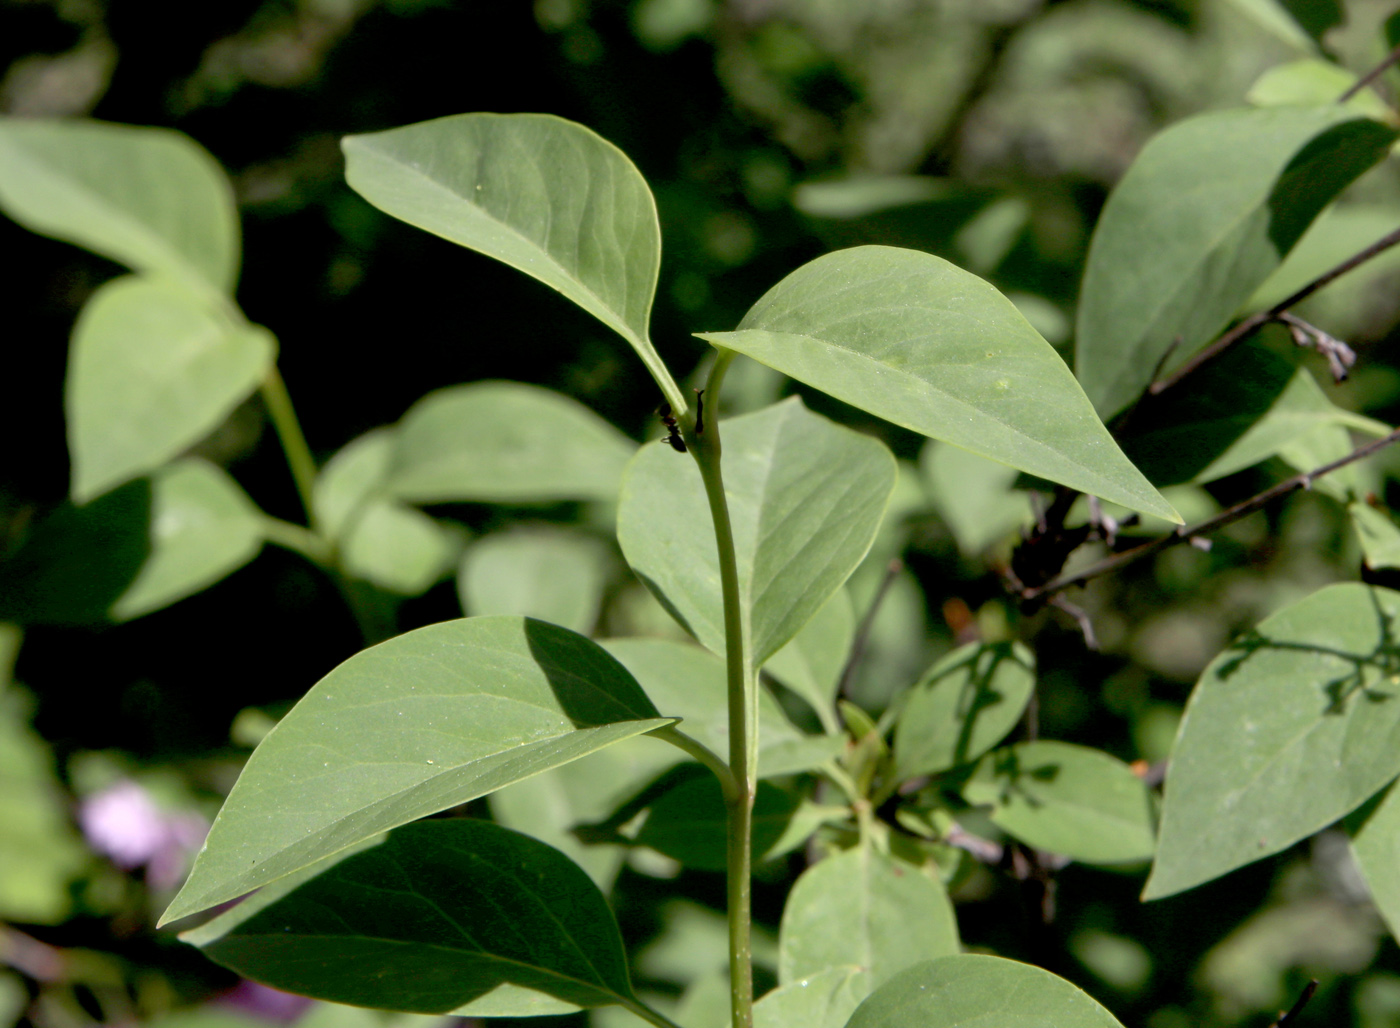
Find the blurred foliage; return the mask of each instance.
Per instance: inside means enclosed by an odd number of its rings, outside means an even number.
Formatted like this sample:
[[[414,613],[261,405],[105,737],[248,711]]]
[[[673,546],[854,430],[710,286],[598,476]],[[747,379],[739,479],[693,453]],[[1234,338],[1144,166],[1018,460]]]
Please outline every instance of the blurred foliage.
[[[343,183],[338,137],[465,111],[544,111],[580,120],[628,152],[658,194],[665,243],[654,335],[664,358],[682,373],[704,353],[690,331],[731,329],[751,301],[796,264],[837,246],[880,242],[932,251],[991,279],[1053,343],[1066,347],[1089,232],[1108,190],[1152,132],[1191,112],[1240,103],[1264,70],[1322,54],[1359,73],[1384,55],[1387,0],[473,0],[0,0],[0,114],[80,117],[179,128],[210,149],[234,177],[246,243],[239,303],[281,338],[281,369],[321,464],[362,433],[395,422],[427,391],[488,378],[538,383],[580,399],[634,439],[657,436],[655,388],[602,326],[514,271],[387,219]],[[127,624],[29,628],[11,681],[18,632],[0,636],[0,919],[0,1023],[61,1028],[96,1022],[246,1025],[293,1017],[151,924],[171,884],[154,860],[184,860],[180,825],[211,812],[269,721],[359,645],[358,629],[333,587],[289,552],[271,547],[214,588]],[[1024,620],[1004,598],[994,568],[1030,510],[983,505],[968,484],[996,474],[817,395],[807,404],[885,438],[904,461],[888,523],[850,588],[858,618],[884,592],[850,696],[875,709],[966,638],[1032,639],[1041,673],[1039,731],[1147,763],[1163,759],[1192,681],[1231,636],[1283,604],[1357,572],[1362,552],[1339,503],[1311,492],[1226,529],[1207,552],[1182,546],[1077,594],[1101,646],[1089,652],[1072,620],[1053,610]],[[952,881],[967,944],[1035,962],[1078,983],[1127,1022],[1158,1028],[1265,1023],[1314,975],[1324,983],[1308,1014],[1316,1023],[1400,1026],[1400,950],[1381,929],[1344,847],[1328,836],[1179,897],[1139,905],[1140,877],[1069,865],[1055,880],[1050,923],[1039,884],[965,860]],[[10,320],[0,384],[0,557],[9,557],[68,493],[62,398],[67,340],[78,310],[115,266],[0,222]],[[371,575],[400,630],[489,607],[497,551],[540,542],[561,548],[581,595],[561,617],[609,634],[673,634],[675,628],[604,543],[614,519],[608,504],[452,505],[432,508],[466,526],[420,574],[389,567]],[[719,879],[632,849],[611,891],[629,945],[643,944],[638,985],[681,1010],[706,1010],[722,956]],[[1362,356],[1351,382],[1325,390],[1338,405],[1394,423],[1400,415],[1400,370],[1388,353],[1400,312],[1400,258],[1378,261],[1313,298],[1300,312],[1350,342]],[[1400,214],[1400,179],[1393,160],[1357,182],[1271,283],[1279,295],[1392,227]],[[287,469],[254,399],[193,450],[226,470],[273,515],[299,516]],[[144,858],[113,851],[77,812],[117,787],[137,788],[157,842]],[[1280,460],[1169,496],[1189,519],[1254,492],[1289,472]],[[755,913],[771,930],[802,853],[760,868]],[[793,387],[743,361],[730,376],[735,409],[753,409]],[[1400,504],[1400,457],[1359,469],[1361,492]],[[303,1024],[401,1021],[319,1004]],[[1392,69],[1378,88],[1393,103],[1400,78]],[[472,537],[459,573],[446,567]]]

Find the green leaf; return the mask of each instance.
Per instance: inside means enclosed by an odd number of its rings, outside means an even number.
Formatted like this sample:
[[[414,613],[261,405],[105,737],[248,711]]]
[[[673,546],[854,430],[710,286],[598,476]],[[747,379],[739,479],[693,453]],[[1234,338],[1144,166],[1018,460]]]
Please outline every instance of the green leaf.
[[[591,632],[597,620],[610,565],[609,554],[599,539],[581,532],[536,525],[488,535],[472,544],[463,555],[458,578],[458,593],[465,611],[471,614],[521,614],[558,624],[584,634]]]
[[[713,775],[706,774],[671,789],[650,805],[646,820],[635,837],[636,841],[680,862],[683,866],[699,870],[722,871],[726,868],[727,842],[726,838],[727,808],[718,782]],[[767,782],[760,782],[754,799],[752,841],[752,855],[755,863],[763,860],[768,852],[784,835],[797,807],[796,799]]]
[[[960,954],[919,964],[904,971],[869,996],[847,1022],[847,1028],[962,1028],[973,1025],[1003,1028],[1122,1028],[1121,1023],[1087,994],[1069,982],[1039,968],[998,957],[975,954]]]
[[[858,966],[832,968],[789,983],[767,993],[756,1003],[753,1010],[754,1028],[842,1028],[861,1001],[870,992],[869,974]]]
[[[259,744],[225,803],[185,885],[163,917],[168,922],[237,897],[388,829],[464,802],[666,724],[627,671],[595,643],[557,626],[513,616],[454,620],[410,632],[356,654],[319,681]]]
[[[657,708],[669,716],[682,719],[677,728],[726,760],[728,756],[728,707],[727,676],[723,659],[691,644],[659,639],[630,638],[603,641],[601,645],[631,673]],[[774,776],[809,770],[833,756],[836,750],[826,738],[805,736],[790,722],[773,696],[762,688],[758,694],[759,775]],[[810,742],[817,745],[809,752],[802,744]]]
[[[585,844],[570,830],[577,824],[600,822],[637,792],[638,787],[684,759],[684,755],[673,746],[644,736],[622,741],[564,766],[520,781],[491,794],[489,803],[496,822],[526,833],[558,849],[585,870],[599,887],[607,891],[620,868],[626,851],[620,846]]]
[[[1012,488],[1018,476],[1014,468],[978,456],[964,449],[930,440],[921,450],[919,464],[921,475],[930,499],[944,519],[962,551],[970,556],[980,554],[1030,520],[1030,506],[1025,494]]]
[[[1272,67],[1264,72],[1248,91],[1245,99],[1252,105],[1262,107],[1297,105],[1314,105],[1334,103],[1358,81],[1358,75],[1329,61],[1316,58],[1305,58]],[[1358,113],[1381,121],[1391,115],[1390,109],[1371,88],[1364,88],[1350,98],[1346,105]]]
[[[1119,451],[1060,357],[1009,301],[986,282],[930,254],[882,246],[864,246],[829,254],[799,268],[764,295],[733,332],[700,334],[716,346],[739,351],[835,397],[903,427],[960,446],[972,452],[1141,511],[1176,520],[1173,511]]]
[[[160,467],[217,427],[260,383],[275,359],[276,343],[266,329],[236,323],[178,282],[128,275],[105,284],[83,309],[74,331],[66,390],[69,445],[73,464],[72,499],[81,503],[135,477]]]
[[[1377,908],[1395,938],[1400,939],[1400,788],[1393,784],[1363,809],[1364,815],[1352,831],[1351,850]]]
[[[612,426],[575,400],[541,388],[513,382],[480,382],[435,391],[409,409],[396,430],[386,486],[397,497],[419,503],[463,501],[499,503],[533,503],[566,500],[615,500],[622,471],[637,447]]]
[[[215,960],[249,978],[286,991],[359,1006],[430,1013],[451,1012],[507,983],[584,1007],[634,1001],[620,932],[602,895],[584,873],[554,848],[483,820],[453,819],[421,822],[399,828],[379,842],[323,867],[319,865],[291,887],[253,898],[183,937]]]
[[[1274,37],[1299,52],[1311,54],[1316,52],[1316,44],[1286,7],[1277,0],[1229,0],[1229,4],[1248,17]]]
[[[795,396],[769,408],[723,422],[725,488],[735,540],[741,592],[741,615],[747,623],[753,664],[758,667],[797,634],[858,565],[874,539],[895,482],[895,461],[883,444],[812,413]],[[713,524],[697,467],[661,441],[642,447],[625,472],[618,516],[618,540],[630,565],[686,629],[713,652],[724,653],[723,613]]]
[[[1044,740],[1013,745],[985,756],[961,791],[968,803],[991,806],[990,820],[1009,834],[1031,846],[1092,864],[1113,864],[1150,860],[1154,850],[1154,821],[1152,801],[1146,786],[1126,764],[1100,751],[1063,742]]]
[[[1279,454],[1300,436],[1323,426],[1338,426],[1380,436],[1390,431],[1387,425],[1333,405],[1307,368],[1297,368],[1287,359],[1261,346],[1246,344],[1232,348],[1193,376],[1190,387],[1173,390],[1161,399],[1142,408],[1123,443],[1125,451],[1157,486],[1166,486],[1191,481],[1208,483]]]
[[[0,120],[0,209],[29,230],[80,245],[136,270],[171,274],[230,294],[236,281],[239,259],[239,228],[232,190],[224,172],[208,153],[184,135],[164,128],[143,128],[79,121],[12,119]]]
[[[28,695],[6,682],[8,667],[0,668],[0,916],[8,921],[57,925],[69,916],[72,904],[70,883],[89,858],[65,814],[68,804],[53,773],[54,759],[47,745],[29,728],[30,704]]]
[[[1357,176],[1384,157],[1397,132],[1347,108],[1330,105],[1213,111],[1176,123],[1148,143],[1110,196],[1093,235],[1078,310],[1076,369],[1086,392],[1106,419],[1137,399],[1160,364],[1168,371],[1184,362],[1219,332],[1279,264],[1319,212]]]
[[[854,965],[869,972],[871,986],[877,988],[894,974],[913,963],[959,951],[956,919],[942,884],[912,866],[862,847],[829,857],[807,869],[792,888],[782,917],[779,942],[779,982],[785,985],[831,968]]]
[[[21,548],[0,566],[0,619],[37,624],[81,624],[134,618],[171,604],[212,584],[253,559],[263,543],[263,516],[227,473],[199,459],[189,458],[164,467],[154,476],[133,481],[82,506],[64,505],[39,524]]]
[[[936,662],[910,691],[895,726],[894,751],[896,774],[902,779],[939,772],[975,760],[1009,733],[1019,720],[1035,686],[1034,657],[1023,645],[1002,643],[969,643]]]
[[[1346,582],[1327,587],[1274,614],[1234,642],[1204,670],[1182,718],[1166,784],[1157,858],[1143,898],[1153,899],[1171,895],[1282,850],[1347,814],[1400,773],[1400,652],[1391,628],[1400,608],[1400,593]]]
[[[649,340],[649,320],[659,271],[660,230],[653,196],[639,172],[621,151],[585,127],[550,115],[477,113],[452,116],[343,140],[348,184],[372,204],[403,221],[513,266],[550,286],[619,333],[633,346],[674,407],[683,411],[685,403]]]
[[[1366,567],[1374,569],[1400,567],[1400,528],[1388,514],[1360,501],[1348,504],[1348,511],[1351,516],[1351,523],[1359,538]]]
[[[848,590],[842,588],[834,593],[799,632],[767,661],[763,669],[808,703],[821,720],[828,733],[840,733],[834,712],[836,694],[855,635],[855,616]]]
[[[381,427],[363,435],[341,449],[321,471],[314,486],[313,501],[324,530],[335,540],[345,572],[387,591],[408,597],[422,594],[445,575],[458,558],[461,545],[457,535],[440,522],[388,496],[383,489],[394,440],[394,430]]]

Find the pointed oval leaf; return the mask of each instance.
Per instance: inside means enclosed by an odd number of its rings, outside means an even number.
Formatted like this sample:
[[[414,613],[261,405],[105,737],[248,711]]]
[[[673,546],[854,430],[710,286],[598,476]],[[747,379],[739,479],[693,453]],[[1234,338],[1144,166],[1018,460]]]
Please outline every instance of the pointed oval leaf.
[[[1400,939],[1400,788],[1393,784],[1363,809],[1365,816],[1352,831],[1352,853],[1369,889],[1373,902],[1395,938]]]
[[[166,129],[114,125],[97,122],[0,119],[0,209],[29,230],[79,245],[137,270],[159,272],[193,280],[227,294],[233,290],[239,262],[239,228],[232,190],[225,173],[208,153],[183,134]]]
[[[515,382],[491,381],[453,387],[434,392],[413,405],[396,428],[386,487],[400,498],[419,503],[454,502],[532,503],[565,500],[615,500],[622,471],[637,445],[580,403],[550,390]]]
[[[725,486],[737,553],[743,618],[748,622],[752,661],[759,666],[790,640],[852,573],[873,542],[895,482],[895,461],[884,444],[809,412],[795,396],[767,409],[722,422]],[[713,524],[696,465],[658,441],[643,447],[625,472],[618,516],[618,540],[630,565],[674,615],[704,645],[720,655],[724,652],[723,614]]]
[[[458,593],[464,610],[470,614],[520,614],[555,623],[587,635],[596,624],[612,560],[600,540],[582,532],[547,526],[535,526],[490,534],[472,544],[463,555],[458,577]]]
[[[869,996],[847,1022],[847,1028],[962,1028],[971,1024],[1009,1028],[1122,1028],[1121,1023],[1087,994],[1069,982],[1039,968],[998,957],[975,954],[961,954],[923,963],[903,971]]]
[[[667,725],[627,671],[595,643],[557,626],[516,616],[454,620],[413,631],[358,653],[321,679],[263,740],[246,765],[220,813],[186,883],[162,919],[168,922],[236,897],[381,832],[488,793],[616,742]]]
[[[1154,852],[1155,838],[1152,800],[1146,786],[1128,766],[1102,751],[1057,741],[1043,740],[1015,745],[992,752],[981,761],[961,792],[970,804],[991,805],[991,821],[1027,845],[1093,864],[1115,864],[1149,860]]]
[[[1222,330],[1259,285],[1276,269],[1315,217],[1355,178],[1386,155],[1396,131],[1335,104],[1213,111],[1182,121],[1151,139],[1108,199],[1092,238],[1078,312],[1076,368],[1085,390],[1106,419],[1136,399],[1166,356],[1166,370],[1182,363]]]
[[[447,117],[377,133],[347,137],[344,141],[347,183],[377,208],[410,224],[501,261],[540,280],[604,322],[627,340],[676,406],[680,395],[649,340],[649,320],[659,271],[660,229],[653,197],[641,174],[620,150],[585,127],[551,115],[474,113]]]
[[[677,728],[726,760],[728,756],[728,708],[727,675],[723,659],[691,644],[661,639],[629,638],[602,641],[601,645],[631,673],[655,705],[668,716],[682,719]],[[809,759],[801,759],[804,742],[823,743],[827,740],[806,736],[790,721],[770,692],[761,688],[758,693],[759,775],[774,776],[809,770],[835,755],[832,747],[815,749]],[[683,758],[677,749],[677,761]]]
[[[1062,359],[1006,298],[984,280],[928,253],[883,246],[862,246],[826,255],[799,268],[766,293],[745,316],[737,331],[699,335],[717,346],[736,350],[844,401],[901,426],[1011,466],[1143,512],[1177,521],[1175,513],[1118,449]]]
[[[913,866],[864,848],[833,855],[807,869],[792,888],[782,917],[779,941],[779,982],[786,984],[835,967],[854,965],[869,972],[871,987],[877,987],[910,964],[958,952],[959,945],[956,921],[943,885]]]
[[[1400,650],[1393,627],[1400,612],[1400,593],[1352,582],[1327,587],[1269,617],[1229,645],[1202,673],[1181,721],[1166,782],[1158,854],[1143,898],[1169,896],[1284,849],[1349,813],[1400,773]]]
[[[166,463],[214,429],[257,388],[274,361],[276,346],[270,334],[257,326],[237,326],[182,284],[166,279],[126,276],[105,284],[84,307],[74,330],[65,398],[73,472],[72,497],[80,503]]]
[[[686,782],[667,792],[650,805],[646,820],[635,837],[638,844],[650,847],[690,868],[701,870],[724,871],[726,867],[727,843],[727,809],[718,780],[707,774]],[[761,862],[784,835],[798,806],[797,799],[767,782],[760,782],[754,799],[752,839],[752,858],[755,863]]]
[[[226,472],[197,458],[189,458],[164,467],[154,476],[133,481],[82,506],[64,505],[37,526],[23,546],[0,566],[0,619],[35,624],[78,624],[134,618],[171,604],[212,584],[254,558],[264,542],[263,516]]]
[[[562,853],[527,836],[481,820],[450,819],[421,822],[398,828],[381,841],[322,867],[272,897],[257,896],[183,937],[214,960],[255,981],[304,996],[380,1009],[435,1013],[451,1012],[508,985],[584,1007],[613,1004],[633,999],[620,932],[604,898],[587,876]]]
[[[896,774],[904,779],[935,773],[975,760],[1009,733],[1020,718],[1035,686],[1034,658],[1030,651],[1019,644],[971,643],[938,660],[909,692],[903,709],[898,718],[894,743]]]
[[[754,1028],[843,1028],[852,1013],[870,991],[868,972],[854,966],[833,968],[789,983],[767,993],[756,1003],[753,1010]]]

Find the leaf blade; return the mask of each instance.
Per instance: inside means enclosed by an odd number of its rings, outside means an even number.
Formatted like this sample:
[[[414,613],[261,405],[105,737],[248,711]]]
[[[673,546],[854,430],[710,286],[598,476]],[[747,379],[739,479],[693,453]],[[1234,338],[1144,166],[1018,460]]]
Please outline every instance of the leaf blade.
[[[278,879],[375,834],[476,797],[666,724],[629,674],[594,643],[554,625],[513,617],[486,617],[447,622],[410,632],[355,655],[323,678],[259,745],[223,807],[186,883],[163,917],[163,922],[186,916]]]
[[[1026,321],[1014,305],[984,281],[930,254],[884,246],[862,246],[826,255],[793,272],[755,303],[736,331],[699,334],[715,346],[736,350],[888,421],[1011,466],[1176,522],[1175,512],[1122,455],[1059,355]]]
[[[648,338],[648,326],[660,263],[660,230],[654,200],[640,173],[621,151],[585,127],[551,115],[478,113],[452,116],[371,134],[345,137],[346,181],[370,203],[403,221],[501,261],[542,281],[614,329],[629,342],[678,409],[685,409],[679,393]]]
[[[583,872],[557,850],[527,836],[480,820],[454,819],[413,823],[395,830],[386,838],[325,867],[267,901],[246,903],[183,937],[211,957],[253,979],[278,988],[335,1002],[427,1013],[447,1013],[509,985],[586,1007],[634,1000],[619,931],[603,897]]]
[[[166,273],[229,294],[236,280],[239,258],[239,226],[231,187],[222,169],[209,154],[183,134],[164,129],[113,125],[96,122],[13,119],[0,120],[0,208],[29,230],[82,246],[137,270]]]
[[[1347,814],[1400,773],[1400,694],[1388,668],[1398,648],[1389,631],[1391,619],[1400,615],[1400,593],[1353,583],[1331,585],[1270,616],[1224,651],[1203,672],[1182,719],[1166,784],[1157,859],[1143,895],[1149,899],[1174,894],[1281,850]]]

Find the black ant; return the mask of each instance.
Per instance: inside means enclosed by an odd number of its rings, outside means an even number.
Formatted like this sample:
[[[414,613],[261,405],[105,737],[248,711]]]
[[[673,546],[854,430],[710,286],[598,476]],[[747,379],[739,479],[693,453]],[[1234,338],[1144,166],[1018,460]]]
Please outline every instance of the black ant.
[[[687,452],[686,444],[680,433],[678,424],[672,413],[668,402],[663,401],[656,411],[663,424],[667,427],[669,434],[667,440],[673,449],[682,453]]]

